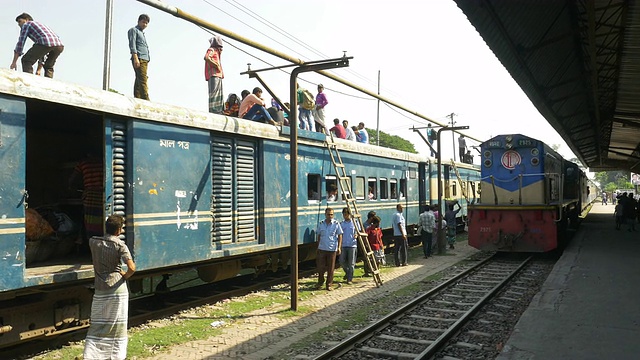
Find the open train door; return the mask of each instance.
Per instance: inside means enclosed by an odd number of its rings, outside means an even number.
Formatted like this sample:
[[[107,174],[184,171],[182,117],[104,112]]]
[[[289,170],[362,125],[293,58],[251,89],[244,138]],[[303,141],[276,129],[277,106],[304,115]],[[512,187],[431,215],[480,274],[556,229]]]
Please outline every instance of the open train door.
[[[25,239],[25,212],[28,196],[25,188],[26,160],[26,105],[24,101],[4,97],[0,97],[0,167],[3,171],[0,171],[0,252],[3,260],[0,264],[0,290],[13,289],[22,286],[24,278],[26,244]]]

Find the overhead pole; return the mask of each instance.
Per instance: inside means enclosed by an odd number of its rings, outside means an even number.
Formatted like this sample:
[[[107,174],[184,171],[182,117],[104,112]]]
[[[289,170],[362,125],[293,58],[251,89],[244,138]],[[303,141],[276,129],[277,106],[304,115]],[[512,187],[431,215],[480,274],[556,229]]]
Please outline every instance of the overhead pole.
[[[291,230],[290,239],[291,267],[291,311],[297,311],[298,307],[298,162],[297,157],[298,153],[297,134],[298,130],[297,121],[297,77],[299,73],[315,71],[322,69],[345,67],[349,65],[349,58],[345,57],[338,59],[331,59],[324,61],[314,62],[308,65],[304,65],[294,68],[290,76],[290,144],[290,226]]]
[[[376,134],[377,144],[375,145],[379,146],[380,144],[380,132],[379,128],[380,112],[380,99],[378,99],[377,104],[377,125],[376,129],[377,135]],[[380,93],[380,70],[378,70],[377,92],[378,96]]]
[[[203,27],[234,40],[279,58],[293,63],[299,65],[305,64],[305,61],[268,47],[211,23],[183,11],[176,7],[169,5],[163,1],[157,0],[136,0],[145,4],[197,25]],[[410,114],[417,117],[436,124],[440,126],[447,126],[430,118],[392,100],[384,97],[323,70],[316,70],[315,72],[346,86],[389,104]],[[465,135],[465,136],[478,142],[483,141],[473,137]]]
[[[437,221],[438,230],[437,234],[438,254],[443,255],[446,253],[445,233],[442,230],[442,221],[447,207],[442,205],[443,193],[442,181],[441,150],[441,132],[446,131],[451,131],[468,129],[468,126],[460,126],[456,127],[450,126],[452,127],[446,127],[440,128],[437,132],[437,155],[436,153],[437,161],[437,190],[438,206],[440,215]],[[447,224],[447,226],[451,226],[451,224]]]
[[[106,0],[105,34],[104,54],[103,73],[103,90],[109,90],[110,86],[110,70],[111,48],[112,23],[113,5],[113,0]]]
[[[455,141],[454,132],[452,132],[452,138],[453,154],[453,158],[455,162],[456,160],[456,150]],[[449,125],[450,124],[452,128],[456,123],[453,117],[457,115],[458,114],[452,113],[446,116],[447,117],[450,119]]]

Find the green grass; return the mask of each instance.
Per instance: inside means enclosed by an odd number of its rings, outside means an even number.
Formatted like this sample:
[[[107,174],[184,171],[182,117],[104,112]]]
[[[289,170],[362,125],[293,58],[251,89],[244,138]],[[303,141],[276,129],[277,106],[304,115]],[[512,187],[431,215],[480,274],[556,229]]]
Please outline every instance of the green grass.
[[[376,299],[374,304],[370,304],[366,306],[360,306],[350,311],[348,315],[319,331],[308,336],[273,356],[274,359],[287,358],[292,354],[304,353],[307,348],[313,344],[317,344],[326,340],[328,334],[357,328],[361,328],[367,325],[371,322],[369,318],[372,311],[376,311],[381,314],[385,315],[397,307],[397,297],[417,294],[416,293],[422,285],[415,283],[393,292],[382,298]],[[414,259],[423,257],[422,247],[418,246],[409,249],[409,259]],[[421,281],[426,282],[441,279],[444,275],[442,271],[428,276]],[[466,234],[458,234],[456,242],[460,242],[467,241]],[[382,273],[387,272],[393,269],[394,265],[388,265],[380,269]],[[354,282],[371,281],[366,278],[359,279],[354,276]],[[364,272],[361,266],[356,268],[356,273],[362,275]],[[445,256],[454,256],[453,251],[447,249]],[[452,266],[460,265],[469,261],[463,259]],[[336,270],[336,278],[338,278],[338,272],[345,274],[340,270]],[[389,254],[387,254],[387,260],[389,260]]]
[[[261,309],[272,309],[280,319],[293,318],[306,315],[316,310],[310,306],[299,306],[297,313],[288,309],[291,300],[290,289],[285,287],[264,292],[261,292],[198,308],[198,313],[192,312],[187,316],[178,316],[179,320],[165,323],[154,321],[154,325],[129,330],[128,360],[141,359],[153,356],[166,349],[191,341],[200,340],[221,334],[225,326],[232,326],[252,312]],[[371,311],[370,307],[365,306],[355,309],[349,315],[324,330],[305,338],[303,342],[290,346],[293,350],[306,348],[311,343],[322,341],[326,330],[333,332],[352,328],[356,325],[368,323],[367,317]],[[75,343],[33,359],[44,360],[73,359],[83,353],[83,343]],[[300,281],[298,295],[299,303],[325,291],[314,290],[315,278]],[[359,262],[354,273],[354,283],[373,282],[372,278],[364,277],[364,266]],[[389,296],[379,300],[375,306],[382,309],[394,309],[393,296]],[[409,261],[423,257],[421,245],[409,249]],[[410,285],[391,295],[401,296],[414,293],[419,285]],[[387,259],[392,263],[380,268],[382,274],[393,270],[393,255],[387,254]],[[335,283],[340,282],[344,275],[343,269],[337,268],[334,275]],[[220,327],[212,327],[211,323],[223,320],[224,325]],[[466,241],[466,234],[458,235],[457,242]],[[439,279],[439,275],[435,274],[424,280]],[[446,255],[450,256],[454,255],[450,249]]]

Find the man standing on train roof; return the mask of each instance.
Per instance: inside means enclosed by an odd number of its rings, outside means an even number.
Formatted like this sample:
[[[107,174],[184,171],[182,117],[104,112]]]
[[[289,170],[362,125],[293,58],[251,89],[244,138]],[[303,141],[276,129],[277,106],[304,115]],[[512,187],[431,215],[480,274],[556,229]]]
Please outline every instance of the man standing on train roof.
[[[317,85],[318,94],[316,96],[315,104],[315,108],[312,113],[315,123],[315,128],[316,132],[327,133],[327,130],[325,122],[325,108],[328,103],[326,96],[323,92],[324,88],[322,84]]]
[[[325,208],[325,220],[319,223],[316,231],[317,235],[318,249],[316,259],[318,275],[318,281],[315,289],[321,289],[325,282],[324,273],[327,272],[326,285],[326,290],[331,292],[332,288],[336,256],[341,254],[342,240],[343,231],[338,221],[334,219],[334,210],[330,207]]]
[[[144,32],[150,21],[150,17],[145,14],[141,14],[138,19],[138,24],[130,29],[128,32],[128,39],[132,63],[135,74],[134,91],[134,97],[142,99],[149,100],[147,81],[147,74],[148,64],[150,60],[149,50]]]
[[[224,75],[221,63],[221,53],[223,49],[223,43],[222,39],[219,35],[215,35],[209,40],[210,46],[207,50],[204,58],[205,62],[205,79],[208,83],[209,107],[209,112],[211,113],[222,114],[224,109],[224,99],[222,81]]]
[[[296,83],[297,92],[298,112],[299,112],[298,116],[301,129],[313,131],[313,128],[311,122],[311,112],[315,107],[315,102],[312,94],[306,89],[302,88]]]
[[[427,128],[427,140],[430,146],[429,145],[430,150],[430,154],[431,158],[436,156],[436,152],[434,150],[435,144],[434,144],[437,139],[437,133],[435,129],[433,128],[431,123],[428,123]]]
[[[14,57],[9,69],[17,70],[17,59],[22,55],[22,72],[33,73],[33,66],[37,60],[42,63],[45,70],[45,77],[53,78],[55,62],[64,49],[64,46],[59,37],[48,27],[41,23],[34,21],[32,17],[26,13],[22,13],[16,17],[16,21],[21,29],[17,44],[14,50]],[[24,55],[23,51],[27,38],[31,39],[34,43],[32,47]]]
[[[466,153],[467,148],[466,143],[464,136],[462,133],[458,139],[459,151],[459,158],[460,162],[464,162],[464,157]]]
[[[358,126],[359,133],[357,137],[358,141],[359,142],[367,144],[369,144],[369,136],[367,131],[365,128],[365,124],[362,122],[360,122]]]

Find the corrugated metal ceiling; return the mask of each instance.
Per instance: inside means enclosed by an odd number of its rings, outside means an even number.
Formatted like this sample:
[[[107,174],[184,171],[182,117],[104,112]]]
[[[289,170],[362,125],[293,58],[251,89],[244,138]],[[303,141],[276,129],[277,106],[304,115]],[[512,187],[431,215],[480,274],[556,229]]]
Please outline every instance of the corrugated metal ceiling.
[[[541,113],[566,141],[581,161],[594,171],[620,169],[640,172],[640,4],[634,1],[614,0],[610,1],[510,0],[455,0],[486,42]]]

